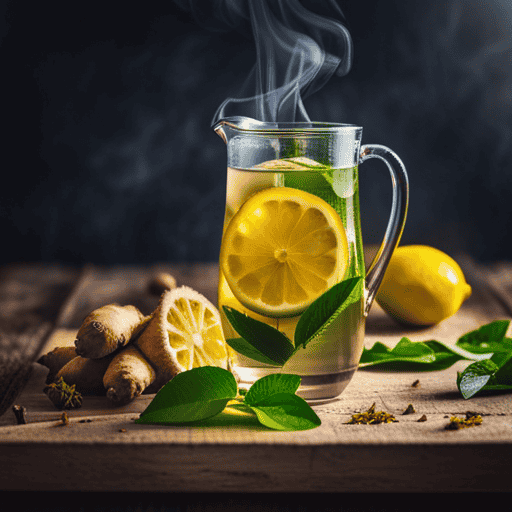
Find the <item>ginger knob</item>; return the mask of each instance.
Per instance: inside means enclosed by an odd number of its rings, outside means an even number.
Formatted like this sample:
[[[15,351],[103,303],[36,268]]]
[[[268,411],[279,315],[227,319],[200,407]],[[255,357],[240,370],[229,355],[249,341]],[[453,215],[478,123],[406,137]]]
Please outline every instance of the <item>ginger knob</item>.
[[[46,380],[46,384],[50,384],[54,381],[57,374],[62,367],[77,356],[75,347],[71,346],[65,346],[61,347],[57,347],[39,358],[37,362],[42,365],[47,367],[49,370]]]
[[[76,353],[83,357],[97,359],[102,358],[112,353],[116,350],[124,346],[129,342],[137,327],[139,327],[145,316],[133,305],[121,306],[117,304],[109,304],[93,311],[87,316],[79,330],[75,341]]]
[[[83,395],[105,395],[106,392],[102,380],[105,373],[114,355],[110,355],[105,357],[97,359],[93,359],[77,356],[63,366],[56,375],[54,381],[57,382],[62,378],[67,385],[75,385],[77,391]]]
[[[114,356],[107,369],[103,377],[103,384],[106,391],[107,398],[115,405],[123,405],[128,403],[138,396],[149,386],[155,381],[156,373],[152,366],[150,365],[135,345],[130,345]]]

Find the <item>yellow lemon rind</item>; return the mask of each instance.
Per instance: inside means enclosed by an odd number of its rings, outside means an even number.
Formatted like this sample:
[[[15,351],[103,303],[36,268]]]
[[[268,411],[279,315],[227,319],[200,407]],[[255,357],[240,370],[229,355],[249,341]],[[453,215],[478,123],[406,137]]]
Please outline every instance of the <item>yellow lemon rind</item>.
[[[472,292],[471,287],[465,280],[464,275],[458,263],[445,253],[433,247],[420,245],[400,246],[392,257],[376,299],[379,305],[393,318],[400,323],[411,326],[429,326],[437,324],[455,314]],[[450,278],[445,275],[447,271],[451,274]]]
[[[336,235],[338,247],[335,268],[328,280],[328,284],[322,292],[327,290],[342,279],[348,267],[349,254],[347,238],[345,228],[336,210],[321,198],[301,190],[285,187],[277,187],[263,190],[250,197],[242,206],[232,219],[226,229],[220,255],[221,268],[230,288],[237,300],[251,311],[262,315],[280,318],[293,317],[302,313],[321,293],[311,295],[307,301],[297,304],[282,303],[276,306],[271,306],[260,299],[256,300],[246,295],[240,288],[237,281],[231,274],[228,264],[230,245],[240,224],[247,215],[266,201],[278,200],[283,201],[294,201],[305,208],[317,208],[321,212]]]
[[[176,352],[169,340],[169,333],[178,330],[169,322],[168,317],[169,312],[177,300],[181,299],[198,301],[211,311],[222,333],[220,314],[215,306],[203,295],[188,286],[182,286],[163,293],[147,327],[135,342],[143,354],[151,361],[159,361],[159,366],[164,369],[159,370],[158,380],[164,383],[170,380],[179,373],[186,370],[179,362],[176,356]],[[216,361],[216,365],[225,369],[229,367],[227,344],[222,337],[226,352],[226,358],[221,361]]]

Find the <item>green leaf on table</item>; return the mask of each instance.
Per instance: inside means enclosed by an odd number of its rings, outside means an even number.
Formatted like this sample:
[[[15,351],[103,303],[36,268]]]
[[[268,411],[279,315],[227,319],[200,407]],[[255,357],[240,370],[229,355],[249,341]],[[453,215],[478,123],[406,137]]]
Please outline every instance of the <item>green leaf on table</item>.
[[[337,284],[332,287],[313,302],[304,312],[301,316],[297,324],[294,337],[295,347],[304,347],[313,339],[322,333],[339,314],[347,307],[354,302],[360,300],[363,293],[363,277],[353,277],[345,280]]]
[[[321,420],[305,400],[295,394],[287,393],[277,393],[270,396],[259,401],[257,405],[250,405],[251,410],[255,413],[260,423],[270,428],[277,430],[288,431],[305,430],[315,428],[321,424]]]
[[[225,408],[228,401],[234,399],[237,395],[237,383],[232,373],[219,367],[205,366],[189,370],[178,374],[170,381],[161,388],[136,422],[142,424],[173,424],[194,422],[209,418],[221,412]]]
[[[484,325],[477,329],[469,332],[459,338],[456,345],[473,353],[506,352],[512,351],[512,338],[506,338],[506,334],[510,324],[510,320],[497,320]]]
[[[286,335],[271,326],[250,317],[234,309],[227,306],[222,306],[226,316],[234,329],[246,343],[243,343],[237,340],[234,345],[239,348],[232,347],[238,352],[249,357],[254,358],[251,354],[259,354],[267,360],[271,360],[274,365],[282,366],[287,361],[294,351],[294,345]],[[234,339],[230,339],[230,347]],[[245,353],[240,350],[245,350],[250,347]]]
[[[159,391],[146,409],[135,422],[141,424],[160,424],[169,425],[198,423],[213,417],[225,410],[233,409],[252,413],[262,425],[277,430],[305,430],[321,425],[320,419],[306,401],[295,394],[301,382],[300,376],[285,374],[275,374],[264,377],[256,381],[247,392],[237,396],[237,383],[231,372],[217,367],[199,367],[178,374]]]
[[[310,429],[321,425],[321,420],[305,400],[295,394],[300,385],[301,380],[299,376],[291,374],[270,374],[254,382],[245,396],[243,403],[232,403],[228,407],[246,412],[250,411],[255,414],[259,422],[266,427],[276,430],[289,431]]]
[[[363,369],[369,367],[377,365],[381,365],[388,369],[399,370],[410,370],[429,371],[446,369],[451,366],[456,362],[463,359],[469,360],[489,358],[492,354],[482,354],[477,356],[459,347],[447,345],[435,340],[431,340],[423,342],[417,341],[413,342],[408,337],[403,337],[394,348],[390,348],[380,342],[376,342],[371,349],[364,348],[360,361],[359,367]]]
[[[463,397],[463,398],[467,399],[471,397],[479,391],[483,389],[486,384],[491,380],[494,375],[499,368],[491,359],[482,361],[478,361],[470,365],[462,372],[458,372],[457,379],[457,386]]]
[[[509,353],[497,352],[489,359],[475,362],[470,365],[462,372],[458,372],[457,377],[457,386],[463,397],[467,399],[482,391],[499,391],[512,390],[512,352]]]
[[[300,385],[301,379],[298,375],[288,374],[272,374],[263,377],[254,382],[245,396],[245,403],[249,405],[257,405],[270,396],[280,393],[286,393],[295,394]]]

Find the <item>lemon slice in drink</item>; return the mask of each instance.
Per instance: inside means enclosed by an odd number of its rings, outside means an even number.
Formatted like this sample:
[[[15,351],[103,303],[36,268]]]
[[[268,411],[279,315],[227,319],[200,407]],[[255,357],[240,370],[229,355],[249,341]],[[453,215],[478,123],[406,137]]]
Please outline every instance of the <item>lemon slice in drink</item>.
[[[223,273],[235,297],[248,309],[267,316],[280,317],[296,316],[306,309],[314,300],[343,278],[348,265],[349,255],[345,229],[336,211],[324,200],[310,193],[287,187],[275,187],[258,192],[247,200],[231,220],[225,231],[221,249],[220,262]]]
[[[219,313],[217,309],[208,299],[198,292],[186,286],[163,292],[158,306],[154,312],[148,326],[135,343],[150,362],[154,362],[159,368],[159,379],[165,383],[179,373],[196,367],[207,366],[217,366],[228,370],[228,349],[224,337]]]

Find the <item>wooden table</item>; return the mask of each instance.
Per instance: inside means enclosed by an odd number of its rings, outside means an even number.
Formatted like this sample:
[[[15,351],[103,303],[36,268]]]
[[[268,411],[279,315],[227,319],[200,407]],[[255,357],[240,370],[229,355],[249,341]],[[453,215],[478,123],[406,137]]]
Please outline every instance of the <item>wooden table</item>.
[[[456,372],[468,364],[460,362],[446,370],[431,372],[392,372],[379,370],[359,370],[341,397],[313,407],[322,420],[322,426],[305,432],[279,432],[264,428],[252,420],[221,415],[205,426],[177,427],[137,425],[133,421],[154,396],[144,395],[125,407],[111,408],[103,397],[86,397],[82,408],[69,411],[69,425],[62,425],[61,414],[42,392],[47,369],[32,361],[56,344],[71,343],[82,320],[92,309],[108,303],[134,304],[146,315],[157,305],[158,296],[148,292],[148,284],[154,272],[167,271],[176,277],[178,285],[187,284],[216,302],[217,264],[163,264],[144,267],[71,267],[54,264],[20,264],[0,268],[0,392],[0,491],[116,491],[225,493],[386,492],[508,491],[512,489],[512,395],[507,393],[462,399],[456,387]],[[494,319],[509,319],[512,315],[512,263],[484,267],[461,255],[459,259],[474,293],[455,316],[432,328],[408,332],[396,324],[375,303],[367,321],[365,344],[369,348],[378,340],[392,346],[405,334],[413,340],[436,339],[453,344],[460,335]],[[395,415],[399,422],[379,425],[347,425],[352,414],[368,409],[374,401],[377,407]],[[454,431],[444,429],[452,415],[464,416],[467,410],[480,412],[484,420],[481,426]],[[13,403],[26,407],[27,424],[19,425],[12,410]],[[402,415],[409,404],[414,406],[416,413]],[[428,421],[417,421],[424,414]]]

